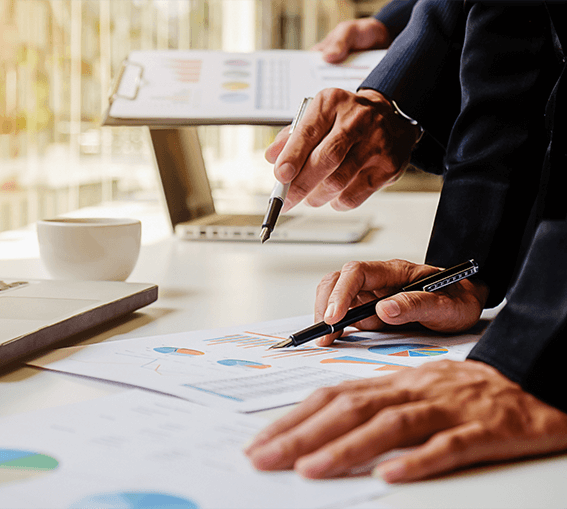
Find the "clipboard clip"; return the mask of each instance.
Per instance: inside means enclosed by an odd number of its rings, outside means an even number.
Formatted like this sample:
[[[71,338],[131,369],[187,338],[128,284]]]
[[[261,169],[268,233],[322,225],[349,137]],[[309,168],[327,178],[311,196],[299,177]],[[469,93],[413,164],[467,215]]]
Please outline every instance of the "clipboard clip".
[[[109,103],[112,104],[116,98],[120,98],[128,100],[136,100],[142,82],[142,78],[144,71],[144,67],[139,63],[128,61],[128,59],[124,59],[121,64],[120,70],[113,83],[109,92]],[[133,69],[134,75],[133,93],[129,95],[123,94],[118,92],[122,80],[128,69]]]

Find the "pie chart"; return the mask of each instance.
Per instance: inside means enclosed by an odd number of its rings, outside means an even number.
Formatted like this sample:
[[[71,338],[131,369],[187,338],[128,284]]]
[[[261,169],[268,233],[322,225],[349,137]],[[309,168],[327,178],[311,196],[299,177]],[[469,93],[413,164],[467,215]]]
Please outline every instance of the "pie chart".
[[[45,474],[57,468],[59,463],[56,459],[50,456],[32,451],[13,449],[0,449],[0,484],[23,480]]]
[[[248,368],[259,369],[264,369],[269,368],[272,366],[252,361],[237,359],[223,359],[216,362],[220,363],[219,364],[227,366],[232,366]]]
[[[70,506],[74,509],[172,509],[199,509],[198,505],[192,501],[187,499],[162,493],[144,492],[118,492],[114,493],[99,494],[86,497]]]
[[[370,347],[369,351],[376,354],[403,357],[428,357],[442,355],[448,353],[447,348],[423,344],[397,344],[395,345],[381,345]]]
[[[191,356],[200,355],[204,355],[204,352],[199,351],[185,348],[169,347],[155,347],[154,351],[165,354],[182,355],[193,355]]]

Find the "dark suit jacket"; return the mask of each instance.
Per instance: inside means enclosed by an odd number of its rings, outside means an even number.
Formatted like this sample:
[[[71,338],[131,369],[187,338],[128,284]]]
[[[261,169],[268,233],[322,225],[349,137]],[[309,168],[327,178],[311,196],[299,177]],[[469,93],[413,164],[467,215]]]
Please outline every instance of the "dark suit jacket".
[[[561,174],[567,171],[567,129],[564,117],[567,113],[567,86],[563,48],[567,48],[564,25],[567,21],[566,2],[487,2],[422,0],[409,2],[395,1],[377,16],[398,35],[384,59],[362,84],[396,100],[404,112],[420,122],[426,133],[413,155],[414,165],[444,175],[444,184],[426,261],[436,266],[449,266],[474,257],[482,267],[480,276],[490,287],[488,307],[499,304],[506,295],[507,304],[469,356],[490,364],[540,398],[567,412],[567,397],[563,391],[553,389],[566,379],[559,371],[559,362],[567,357],[567,197],[563,196]]]

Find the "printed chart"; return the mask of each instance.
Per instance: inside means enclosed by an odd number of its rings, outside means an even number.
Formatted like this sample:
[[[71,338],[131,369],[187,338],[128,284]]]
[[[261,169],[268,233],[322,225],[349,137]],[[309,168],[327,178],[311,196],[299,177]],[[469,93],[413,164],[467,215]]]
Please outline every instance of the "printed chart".
[[[401,357],[432,357],[446,354],[450,351],[447,348],[425,344],[421,344],[407,344],[385,345],[378,345],[369,348],[369,351],[376,354]]]
[[[57,468],[59,464],[57,460],[50,456],[36,452],[16,449],[0,449],[0,484],[9,483],[43,475]]]
[[[306,316],[250,325],[243,328],[227,328],[142,338],[59,351],[33,362],[42,367],[119,382],[164,392],[206,405],[222,407],[245,412],[285,405],[298,402],[319,387],[334,385],[346,380],[385,375],[444,358],[463,361],[477,339],[474,335],[460,336],[455,339],[426,332],[381,333],[375,332],[356,333],[328,347],[319,347],[314,342],[302,346],[270,350],[269,347],[312,323],[312,316]]]

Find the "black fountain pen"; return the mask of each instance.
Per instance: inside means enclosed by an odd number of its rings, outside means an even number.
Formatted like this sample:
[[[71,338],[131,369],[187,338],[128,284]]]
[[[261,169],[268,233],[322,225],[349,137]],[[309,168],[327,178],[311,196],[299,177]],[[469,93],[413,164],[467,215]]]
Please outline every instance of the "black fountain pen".
[[[364,304],[353,308],[348,311],[343,319],[335,324],[331,325],[324,322],[320,322],[300,331],[290,335],[288,339],[272,345],[269,349],[274,349],[292,346],[298,346],[317,338],[340,331],[352,324],[376,314],[375,308],[376,304],[381,300],[391,297],[397,293],[415,291],[420,291],[433,292],[447,286],[469,277],[477,273],[479,269],[478,264],[472,259],[448,269],[442,270],[436,273],[402,288],[400,292],[375,299]]]

